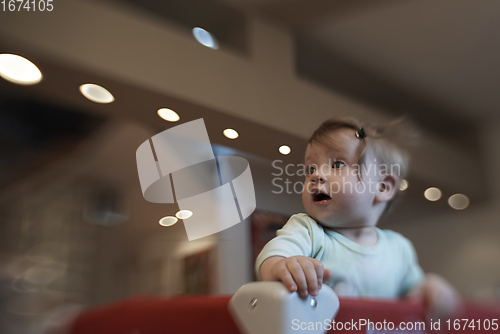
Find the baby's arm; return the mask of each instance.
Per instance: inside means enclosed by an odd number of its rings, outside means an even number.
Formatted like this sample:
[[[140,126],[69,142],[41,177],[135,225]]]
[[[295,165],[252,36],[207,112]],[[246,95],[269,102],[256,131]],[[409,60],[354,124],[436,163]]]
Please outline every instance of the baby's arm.
[[[256,263],[256,274],[259,279],[265,281],[282,281],[291,293],[297,291],[300,296],[305,298],[309,294],[316,296],[323,282],[331,278],[331,272],[328,270],[324,270],[323,264],[318,260],[311,258],[312,254],[317,254],[319,249],[323,249],[321,243],[324,239],[324,231],[317,223],[308,216],[303,214],[292,215],[283,228],[277,231],[277,236],[267,243],[257,258]]]
[[[428,310],[428,316],[433,319],[446,319],[457,315],[461,307],[461,301],[458,293],[452,286],[452,285],[443,278],[435,274],[426,274],[422,284],[412,289],[407,295],[411,297],[420,297],[424,299],[424,302]]]
[[[428,317],[435,319],[441,319],[448,318],[454,315],[460,310],[461,302],[457,291],[444,279],[438,275],[434,274],[424,274],[418,263],[417,255],[413,246],[409,240],[403,238],[403,248],[406,255],[405,260],[409,265],[403,284],[404,288],[402,294],[411,297],[419,297],[423,299],[428,312]]]
[[[304,298],[309,294],[312,296],[316,296],[321,288],[323,282],[331,278],[331,271],[325,270],[322,263],[315,259],[304,256],[292,256],[287,258],[279,256],[272,256],[264,261],[260,268],[260,278],[264,281],[282,281],[291,293],[297,291],[300,296]]]

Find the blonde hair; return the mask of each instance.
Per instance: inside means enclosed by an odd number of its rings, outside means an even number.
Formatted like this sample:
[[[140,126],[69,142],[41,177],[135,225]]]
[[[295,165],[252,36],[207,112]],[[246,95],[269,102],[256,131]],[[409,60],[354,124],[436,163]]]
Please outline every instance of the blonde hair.
[[[327,146],[331,145],[328,135],[332,132],[339,129],[353,129],[353,135],[363,134],[357,138],[361,141],[357,151],[358,157],[358,167],[366,166],[367,152],[371,150],[379,165],[391,166],[386,172],[390,175],[394,176],[396,180],[396,195],[387,205],[384,213],[389,211],[398,195],[401,183],[408,174],[410,156],[408,152],[409,147],[416,144],[418,137],[415,127],[405,118],[399,118],[383,126],[372,124],[365,124],[352,117],[345,117],[341,118],[332,118],[322,123],[314,132],[309,140],[309,144],[316,143],[322,144]],[[394,173],[392,166],[398,167],[397,173]],[[361,177],[364,168],[361,168]]]

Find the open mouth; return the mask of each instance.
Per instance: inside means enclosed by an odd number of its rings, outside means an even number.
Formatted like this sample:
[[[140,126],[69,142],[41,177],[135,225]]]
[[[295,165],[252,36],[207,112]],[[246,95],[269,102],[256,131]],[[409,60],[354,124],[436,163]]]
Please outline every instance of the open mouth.
[[[316,205],[320,205],[325,204],[332,199],[331,198],[331,197],[323,193],[319,192],[316,192],[312,194],[313,200]]]

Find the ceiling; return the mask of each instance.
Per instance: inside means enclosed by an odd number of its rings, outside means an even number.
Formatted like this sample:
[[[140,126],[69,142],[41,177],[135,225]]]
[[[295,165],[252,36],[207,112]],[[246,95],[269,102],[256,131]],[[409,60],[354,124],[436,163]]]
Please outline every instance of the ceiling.
[[[500,2],[493,0],[472,1],[468,0],[358,0],[354,1],[334,0],[175,0],[168,1],[154,0],[104,0],[122,6],[131,6],[150,12],[164,19],[190,28],[197,25],[205,27],[227,46],[243,53],[248,51],[248,33],[245,17],[260,16],[293,31],[298,55],[296,61],[300,71],[301,63],[309,64],[314,63],[328,74],[330,68],[337,74],[337,83],[329,86],[358,99],[374,100],[367,91],[346,90],[342,83],[352,77],[360,77],[357,83],[372,87],[371,95],[381,95],[380,85],[385,87],[383,107],[390,111],[396,109],[396,113],[410,113],[423,124],[427,122],[420,114],[435,116],[438,122],[447,121],[455,128],[461,124],[469,126],[471,120],[497,117],[497,111],[500,107],[500,96],[494,92],[500,84],[500,67],[495,65],[500,57],[500,44],[497,39],[500,32]],[[302,74],[328,85],[328,81],[332,81],[332,74],[328,80],[306,73]],[[390,100],[402,96],[407,101],[394,104]],[[340,74],[338,64],[350,70]],[[306,51],[315,48],[314,54]]]
[[[453,145],[458,145],[472,154],[478,150],[478,126],[489,119],[498,117],[496,110],[500,107],[500,97],[493,91],[500,83],[500,68],[496,66],[496,59],[500,59],[500,46],[496,39],[500,30],[500,2],[492,0],[477,2],[463,0],[426,1],[422,0],[361,0],[353,1],[331,0],[276,0],[270,1],[248,0],[104,0],[120,8],[130,7],[136,14],[139,8],[165,22],[173,23],[188,31],[194,26],[201,26],[212,32],[226,48],[247,57],[253,57],[250,17],[262,17],[290,32],[294,40],[293,64],[297,75],[316,84],[371,106],[393,117],[405,114],[415,120],[421,127]]]
[[[236,6],[243,10],[261,13],[292,28],[296,31],[320,40],[324,46],[390,81],[402,86],[408,91],[424,99],[435,101],[467,118],[486,117],[497,117],[500,104],[500,96],[494,92],[500,84],[500,68],[497,64],[500,57],[500,45],[498,38],[500,31],[500,2],[493,0],[472,1],[466,0],[380,0],[376,1],[366,0],[351,1],[329,0],[279,0],[271,1],[249,0],[218,0]]]
[[[156,116],[156,109],[167,105],[183,112],[183,121],[204,117],[212,142],[271,159],[281,158],[275,148],[285,142],[295,148],[287,158],[291,162],[301,162],[307,138],[317,125],[326,118],[342,114],[385,119],[408,113],[429,134],[427,146],[419,152],[415,161],[418,181],[423,186],[438,184],[452,192],[465,192],[478,199],[484,194],[484,175],[475,175],[464,181],[460,169],[450,167],[461,166],[469,159],[482,160],[477,134],[478,125],[495,117],[500,100],[492,91],[500,82],[495,62],[500,56],[497,40],[499,25],[494,18],[500,6],[494,1],[442,1],[360,0],[356,1],[294,0],[257,1],[245,0],[117,0],[85,1],[70,0],[58,6],[58,12],[51,16],[5,16],[5,26],[0,28],[0,50],[11,50],[34,60],[47,75],[42,83],[34,87],[13,87],[2,81],[0,87],[107,117],[128,118],[159,130],[169,127]],[[82,99],[76,88],[83,82],[98,82],[111,89],[117,99],[111,106],[96,105]],[[194,21],[210,28],[222,42],[223,48],[215,53],[195,43],[190,33]],[[230,143],[220,133],[225,126],[238,128],[241,138]],[[276,30],[254,25],[255,16],[280,28]]]

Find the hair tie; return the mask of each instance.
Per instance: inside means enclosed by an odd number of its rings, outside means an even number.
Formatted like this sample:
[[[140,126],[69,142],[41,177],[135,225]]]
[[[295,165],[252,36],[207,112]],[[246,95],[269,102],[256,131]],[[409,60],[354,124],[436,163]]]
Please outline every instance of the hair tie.
[[[359,128],[361,129],[357,131],[356,132],[355,134],[357,138],[362,139],[366,137],[366,134],[363,128]]]

